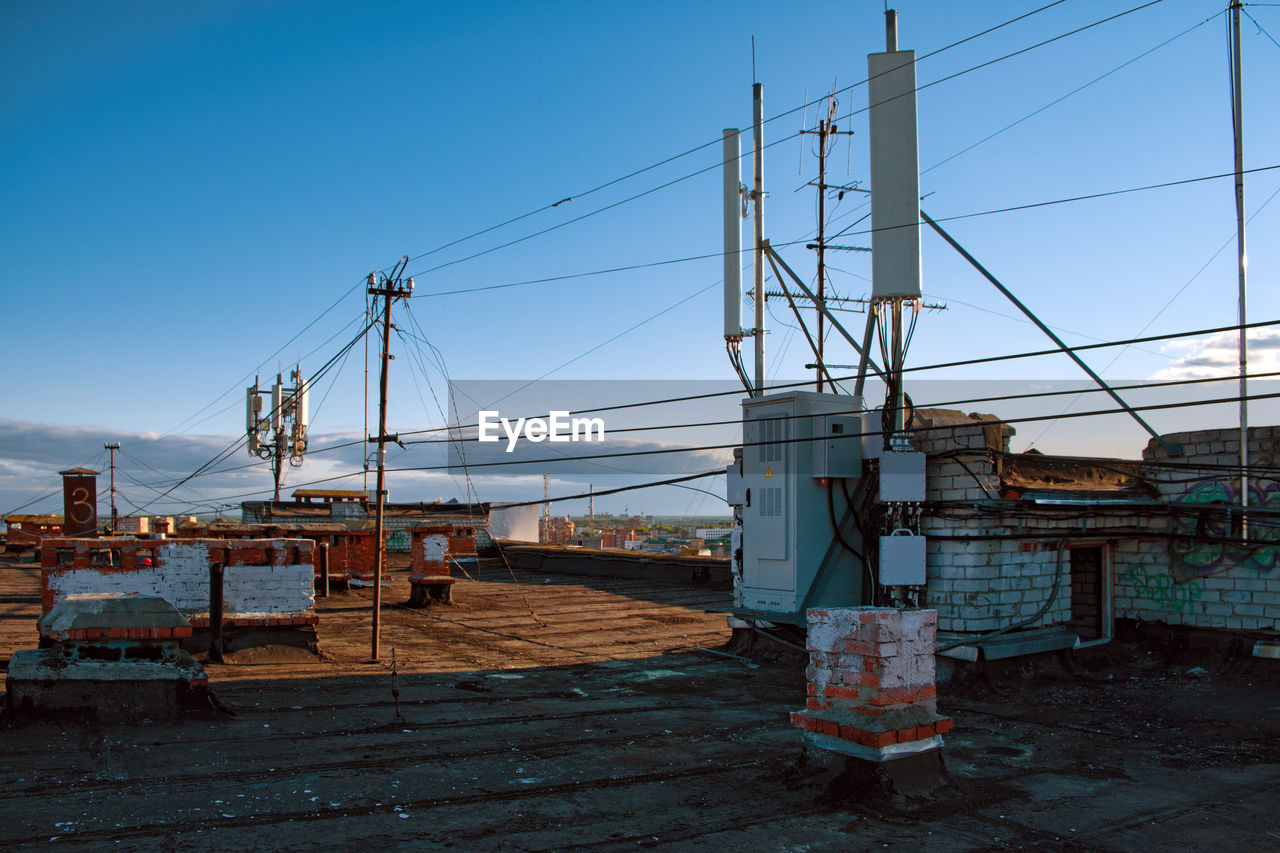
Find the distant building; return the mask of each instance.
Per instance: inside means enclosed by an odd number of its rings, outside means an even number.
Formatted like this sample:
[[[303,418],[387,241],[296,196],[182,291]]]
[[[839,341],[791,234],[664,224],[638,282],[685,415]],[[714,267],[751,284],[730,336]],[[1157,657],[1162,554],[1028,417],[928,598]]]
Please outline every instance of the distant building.
[[[33,549],[38,546],[40,539],[44,537],[61,535],[64,520],[62,515],[44,514],[12,514],[4,517],[7,528],[5,548],[10,551]]]
[[[637,530],[615,529],[602,532],[601,537],[602,543],[601,547],[608,549],[628,549],[628,543],[643,542],[647,537]]]
[[[566,516],[549,519],[544,522],[540,537],[540,544],[565,545],[573,544],[574,524],[570,518]]]
[[[166,535],[175,533],[177,529],[173,517],[155,516],[121,516],[118,520],[118,528],[115,532],[119,534],[148,535],[157,534]]]
[[[336,522],[353,529],[365,528],[375,523],[376,503],[361,491],[300,489],[295,491],[291,501],[246,501],[241,504],[242,522],[246,524],[308,522]],[[474,528],[477,547],[483,549],[492,547],[493,541],[490,535],[490,505],[486,503],[463,503],[453,500],[446,502],[437,500],[433,502],[405,503],[384,502],[383,530],[388,532],[386,548],[391,551],[408,552],[411,546],[410,530],[415,527],[438,525],[454,525]]]

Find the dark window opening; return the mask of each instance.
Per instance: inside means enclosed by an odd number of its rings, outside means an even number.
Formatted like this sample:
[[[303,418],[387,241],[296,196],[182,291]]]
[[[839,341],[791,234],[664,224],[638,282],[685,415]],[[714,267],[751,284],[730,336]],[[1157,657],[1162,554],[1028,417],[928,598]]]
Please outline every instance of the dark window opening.
[[[1105,636],[1104,624],[1105,612],[1104,590],[1105,570],[1103,545],[1071,547],[1069,551],[1071,596],[1071,618],[1069,624],[1083,641],[1097,640]]]

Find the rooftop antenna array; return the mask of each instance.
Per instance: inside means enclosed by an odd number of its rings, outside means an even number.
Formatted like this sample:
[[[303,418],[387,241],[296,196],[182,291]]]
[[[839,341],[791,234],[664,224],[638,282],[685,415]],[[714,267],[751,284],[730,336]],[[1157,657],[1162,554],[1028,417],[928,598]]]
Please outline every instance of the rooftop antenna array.
[[[915,51],[898,51],[896,10],[886,9],[886,52],[868,55],[872,221],[872,299],[863,339],[868,344],[877,326],[887,385],[883,424],[885,449],[910,447],[905,431],[906,396],[901,379],[905,357],[921,306],[921,257],[915,61]],[[861,354],[857,393],[861,391],[870,347],[865,345]],[[904,328],[904,316],[910,312],[910,323]]]
[[[246,425],[247,449],[250,455],[271,460],[274,483],[273,500],[279,501],[283,462],[286,456],[291,467],[301,467],[307,449],[308,403],[309,387],[298,365],[289,373],[293,386],[284,386],[282,373],[278,373],[275,384],[270,388],[271,408],[264,416],[263,411],[264,391],[257,376],[254,385],[247,389],[246,408]]]

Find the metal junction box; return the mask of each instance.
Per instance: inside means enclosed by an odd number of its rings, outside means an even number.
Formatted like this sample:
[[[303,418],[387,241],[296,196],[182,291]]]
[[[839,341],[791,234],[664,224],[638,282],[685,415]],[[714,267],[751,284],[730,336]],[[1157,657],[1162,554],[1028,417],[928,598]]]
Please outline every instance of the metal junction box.
[[[850,396],[802,391],[788,392],[743,400],[743,554],[740,596],[735,602],[736,613],[804,625],[804,607],[859,605],[864,566],[835,539],[830,517],[829,489],[837,520],[843,519],[847,505],[839,479],[854,480],[862,473],[861,400]],[[845,527],[845,539],[855,550],[862,547],[852,522]]]
[[[926,483],[925,454],[917,451],[899,451],[895,452],[884,452],[880,457],[879,499],[885,502],[924,502],[926,494]]]
[[[906,531],[895,531],[894,534],[879,537],[879,583],[886,586],[907,585],[924,585],[926,581],[926,536],[913,535]]]

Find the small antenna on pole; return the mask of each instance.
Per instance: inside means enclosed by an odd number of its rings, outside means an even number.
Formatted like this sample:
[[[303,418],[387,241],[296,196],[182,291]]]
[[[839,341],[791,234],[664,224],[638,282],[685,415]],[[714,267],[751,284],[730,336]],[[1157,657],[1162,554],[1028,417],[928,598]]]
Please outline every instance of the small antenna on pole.
[[[758,82],[758,77],[756,69],[755,44],[754,34],[751,38],[752,73],[753,82]]]
[[[803,171],[804,139],[803,132],[807,127],[807,109],[808,103],[807,90],[805,88],[802,105],[802,120],[801,129],[802,133],[799,139],[799,158],[797,174],[802,175]]]

